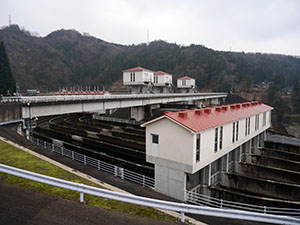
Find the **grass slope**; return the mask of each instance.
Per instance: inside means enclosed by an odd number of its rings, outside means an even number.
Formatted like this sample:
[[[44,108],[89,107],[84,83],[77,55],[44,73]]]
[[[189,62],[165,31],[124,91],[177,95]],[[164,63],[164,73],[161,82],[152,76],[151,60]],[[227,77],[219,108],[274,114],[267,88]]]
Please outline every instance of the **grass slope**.
[[[30,171],[78,183],[82,183],[91,186],[100,187],[93,183],[83,179],[58,167],[53,165],[27,153],[0,140],[0,163],[11,166]],[[175,218],[162,213],[154,209],[121,202],[97,197],[88,195],[85,195],[85,199],[88,199],[88,205],[117,211],[134,215],[146,217],[166,221],[175,221]],[[38,191],[48,194],[54,195],[58,198],[62,198],[75,201],[79,200],[79,193],[72,191],[36,182],[3,173],[0,173],[0,181],[3,182]]]

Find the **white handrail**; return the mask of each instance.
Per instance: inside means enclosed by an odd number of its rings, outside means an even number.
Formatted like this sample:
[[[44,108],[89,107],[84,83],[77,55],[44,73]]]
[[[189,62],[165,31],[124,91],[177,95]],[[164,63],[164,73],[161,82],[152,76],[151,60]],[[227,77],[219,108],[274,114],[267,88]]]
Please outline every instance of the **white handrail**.
[[[98,188],[82,184],[72,182],[39,174],[9,166],[0,164],[0,172],[2,172],[24,178],[54,186],[62,188],[79,192],[81,197],[80,200],[83,201],[83,193],[105,198],[139,205],[149,207],[163,209],[173,211],[181,212],[182,216],[182,222],[184,222],[184,214],[187,213],[210,216],[219,217],[230,218],[242,220],[246,220],[278,224],[300,224],[300,219],[295,218],[286,216],[282,216],[267,214],[228,209],[223,209],[213,208],[173,202],[154,199],[121,193]]]

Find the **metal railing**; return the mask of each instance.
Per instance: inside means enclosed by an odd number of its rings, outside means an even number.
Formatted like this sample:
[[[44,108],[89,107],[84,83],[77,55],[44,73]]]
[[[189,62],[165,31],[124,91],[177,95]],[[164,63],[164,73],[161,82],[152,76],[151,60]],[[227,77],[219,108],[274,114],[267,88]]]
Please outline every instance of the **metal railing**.
[[[57,146],[52,143],[47,142],[31,136],[30,139],[36,145],[52,151],[57,153],[61,155],[80,162],[84,164],[106,172],[112,174],[117,177],[142,185],[145,187],[154,188],[155,186],[155,181],[153,178],[134,172],[102,161],[82,154],[74,151],[69,150],[63,147]]]
[[[149,198],[107,190],[86,185],[51,177],[16,168],[1,164],[0,165],[0,172],[2,172],[27,179],[62,188],[70,190],[80,192],[80,202],[84,202],[84,194],[88,194],[100,197],[124,202],[143,206],[167,210],[179,212],[181,213],[181,221],[184,222],[185,213],[195,214],[202,215],[237,219],[278,224],[300,224],[300,219],[295,218],[286,216],[274,215],[264,213],[250,212],[239,210],[214,208],[202,206],[197,206],[188,204],[178,203]]]
[[[211,182],[210,180],[211,183],[209,184],[214,185],[218,183],[219,183],[220,179],[220,172],[218,171],[216,172],[215,173],[211,175]]]
[[[139,125],[142,123],[139,121],[131,120],[118,118],[110,117],[101,116],[96,114],[93,114],[93,119],[99,120],[102,121],[114,122],[119,123],[134,125]]]
[[[267,133],[266,140],[267,141],[271,141],[277,143],[287,144],[291,145],[298,146],[300,147],[300,139],[286,136],[282,135],[278,135],[272,134]]]
[[[9,102],[35,103],[42,102],[48,102],[71,101],[78,101],[83,100],[81,101],[90,100],[101,100],[124,99],[138,99],[161,98],[167,98],[182,97],[187,98],[185,97],[190,97],[189,101],[190,100],[195,100],[201,98],[199,99],[220,98],[227,97],[227,93],[170,93],[168,94],[136,94],[114,95],[81,95],[59,96],[36,96],[26,97],[22,96],[16,97],[2,97],[1,101],[0,102],[4,103]]]
[[[263,206],[262,206],[251,204],[242,203],[229,201],[212,197],[202,194],[199,193],[200,188],[200,184],[189,191],[187,189],[185,192],[185,201],[199,205],[212,207],[243,210],[261,213],[268,214],[283,215],[290,216],[298,218],[300,218],[300,209],[271,207]]]

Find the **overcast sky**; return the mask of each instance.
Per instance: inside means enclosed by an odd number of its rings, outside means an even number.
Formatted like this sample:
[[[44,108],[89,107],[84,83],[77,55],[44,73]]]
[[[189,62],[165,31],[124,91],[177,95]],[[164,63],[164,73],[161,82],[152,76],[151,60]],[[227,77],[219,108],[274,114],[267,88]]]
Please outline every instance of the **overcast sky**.
[[[235,51],[275,53],[287,54],[300,56],[300,0],[170,0],[55,0],[0,0],[0,26],[8,25],[9,13],[13,24],[24,26],[26,30],[37,32],[42,36],[59,29],[75,29],[81,32],[86,32],[98,38],[111,42],[122,44],[139,44],[147,41],[147,30],[148,28],[150,41],[161,39],[173,43],[186,45],[195,44],[200,44],[216,50]]]

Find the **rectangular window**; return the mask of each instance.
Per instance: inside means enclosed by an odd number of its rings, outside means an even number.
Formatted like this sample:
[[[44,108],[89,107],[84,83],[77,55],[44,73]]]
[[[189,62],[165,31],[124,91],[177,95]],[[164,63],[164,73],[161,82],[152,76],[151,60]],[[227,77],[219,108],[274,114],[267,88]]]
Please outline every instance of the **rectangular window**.
[[[220,129],[220,133],[219,146],[220,151],[222,148],[223,134],[223,126],[221,126]]]
[[[236,124],[236,141],[238,141],[239,131],[239,121],[237,121]]]
[[[266,112],[264,112],[263,115],[263,126],[266,126]]]
[[[233,122],[233,126],[232,139],[233,144],[235,141],[235,122]]]
[[[182,80],[182,86],[186,86],[186,80]]]
[[[157,144],[159,144],[159,135],[153,134],[151,134],[152,138],[152,143]]]
[[[133,72],[133,82],[135,82],[135,72]]]
[[[250,124],[251,117],[249,117],[248,120],[248,136],[250,133],[250,128],[251,122]]]
[[[130,82],[134,81],[133,80],[133,73],[131,71],[130,76]]]
[[[218,150],[218,128],[215,128],[215,140],[214,151],[217,152]]]
[[[245,136],[247,136],[247,132],[248,122],[248,118],[246,118],[245,121]]]
[[[200,143],[201,135],[199,134],[197,134],[196,143],[196,161],[197,163],[200,159]]]
[[[258,130],[259,128],[259,115],[256,115],[255,118],[255,130]]]

